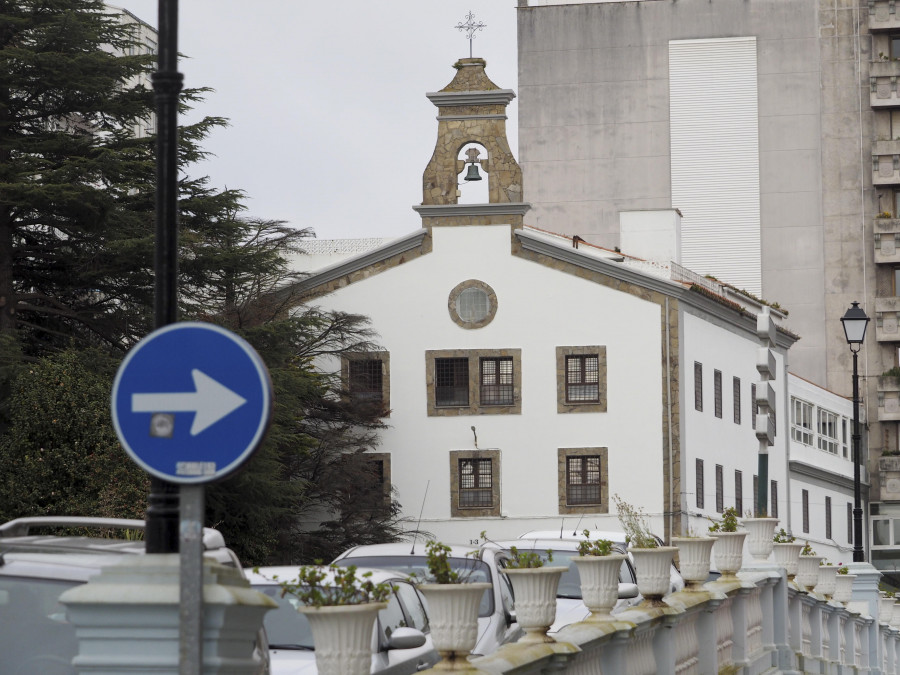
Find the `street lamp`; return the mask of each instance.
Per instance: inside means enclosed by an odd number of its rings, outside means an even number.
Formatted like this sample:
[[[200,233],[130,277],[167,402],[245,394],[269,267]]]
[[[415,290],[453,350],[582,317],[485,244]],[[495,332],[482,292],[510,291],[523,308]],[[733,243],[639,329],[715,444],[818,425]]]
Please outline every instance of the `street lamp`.
[[[860,489],[860,451],[859,402],[858,369],[857,365],[858,353],[864,340],[869,318],[859,306],[859,302],[854,302],[841,319],[845,334],[846,340],[850,347],[853,357],[853,423],[852,446],[854,465],[854,508],[853,512],[854,532],[854,539],[853,562],[864,562],[865,558],[862,541],[862,515]]]

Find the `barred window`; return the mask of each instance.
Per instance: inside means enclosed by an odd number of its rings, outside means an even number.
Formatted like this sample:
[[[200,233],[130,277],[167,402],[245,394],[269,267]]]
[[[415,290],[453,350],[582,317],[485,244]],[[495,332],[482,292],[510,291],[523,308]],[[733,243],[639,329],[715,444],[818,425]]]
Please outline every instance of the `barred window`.
[[[754,474],[752,484],[752,490],[753,514],[758,517],[760,512],[759,501],[759,483],[758,476]]]
[[[722,373],[718,370],[714,370],[714,411],[716,418],[723,418],[723,404],[722,399],[723,395],[722,388]]]
[[[485,357],[480,360],[481,383],[480,401],[481,405],[513,405],[513,357]]]
[[[770,517],[777,518],[778,516],[778,486],[777,481],[773,480],[771,482],[771,502],[769,512]]]
[[[756,428],[757,409],[756,398],[756,385],[751,383],[751,397],[750,401],[751,411],[751,424],[754,429]]]
[[[716,494],[716,510],[719,514],[724,512],[723,474],[723,466],[717,464],[715,468]]]
[[[468,375],[468,358],[463,357],[435,359],[435,406],[468,406],[469,402]]]
[[[381,359],[353,359],[348,362],[349,372],[349,390],[351,397],[358,400],[379,401],[383,400],[383,371]]]
[[[702,364],[698,362],[694,362],[694,384],[695,408],[698,412],[703,410],[702,374]]]
[[[733,381],[733,421],[737,424],[741,424],[741,383],[740,378],[734,376]]]
[[[597,456],[569,456],[567,460],[566,488],[568,505],[589,505],[601,503],[602,499],[601,491],[602,487],[601,480],[601,458]]]
[[[849,502],[847,504],[847,541],[850,545],[854,543],[853,528],[853,504]]]
[[[590,355],[571,355],[565,357],[566,383],[566,402],[599,402],[599,356],[595,354]]]
[[[742,472],[736,469],[735,474],[735,509],[739,515],[743,513],[742,479]]]
[[[704,463],[702,459],[696,459],[696,476],[695,481],[696,507],[701,509],[704,508]]]
[[[492,506],[492,460],[477,458],[459,459],[459,508],[483,508]]]
[[[831,497],[826,495],[825,500],[825,539],[832,539],[832,510]]]

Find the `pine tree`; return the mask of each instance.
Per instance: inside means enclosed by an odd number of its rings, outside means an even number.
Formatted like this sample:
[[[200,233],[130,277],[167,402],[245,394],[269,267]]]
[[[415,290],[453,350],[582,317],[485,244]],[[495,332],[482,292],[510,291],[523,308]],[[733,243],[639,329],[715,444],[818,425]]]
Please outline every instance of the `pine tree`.
[[[134,124],[151,120],[153,93],[136,83],[136,76],[153,66],[151,56],[127,55],[133,40],[128,28],[106,13],[98,0],[0,0],[0,392],[6,395],[0,415],[12,416],[12,424],[0,427],[0,517],[53,512],[128,516],[145,507],[146,477],[135,470],[115,440],[106,412],[114,367],[125,351],[152,328],[155,183],[154,138],[133,136]],[[224,119],[211,117],[179,130],[180,318],[213,321],[242,334],[256,347],[269,367],[275,390],[275,419],[265,443],[243,471],[208,490],[208,523],[223,530],[229,543],[248,565],[330,558],[351,544],[394,538],[399,532],[398,507],[373,486],[365,451],[375,446],[380,420],[342,395],[339,378],[313,368],[317,357],[370,349],[374,338],[364,317],[321,313],[313,308],[295,308],[297,299],[284,289],[293,278],[285,259],[309,233],[281,223],[242,217],[241,191],[212,189],[207,178],[188,178],[187,167],[204,156],[200,143]],[[203,90],[182,92],[184,107],[200,100]],[[9,367],[22,359],[33,364],[25,368]]]

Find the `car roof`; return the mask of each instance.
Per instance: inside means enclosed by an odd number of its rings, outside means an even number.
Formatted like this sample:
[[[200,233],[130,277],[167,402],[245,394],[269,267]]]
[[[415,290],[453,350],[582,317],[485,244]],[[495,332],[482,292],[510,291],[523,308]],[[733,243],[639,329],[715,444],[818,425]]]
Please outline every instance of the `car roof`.
[[[283,581],[291,581],[296,580],[302,567],[316,567],[326,572],[325,581],[330,583],[333,579],[333,574],[328,565],[318,565],[308,566],[296,565],[294,566],[274,566],[247,568],[244,571],[245,576],[251,585],[258,585],[277,584]],[[410,579],[407,575],[391,570],[359,567],[355,575],[359,577],[364,574],[371,575],[366,578],[375,583]]]
[[[565,530],[535,530],[519,535],[519,539],[559,540],[580,542],[589,539],[593,541],[604,539],[612,541],[614,543],[625,544],[626,536],[624,532],[589,530],[587,537],[582,533],[585,531]]]
[[[348,558],[368,556],[426,556],[425,548],[426,542],[422,541],[414,544],[407,542],[363,545],[352,548],[339,555],[335,560],[342,560]],[[451,557],[463,557],[470,556],[478,551],[478,547],[456,544],[449,544]]]

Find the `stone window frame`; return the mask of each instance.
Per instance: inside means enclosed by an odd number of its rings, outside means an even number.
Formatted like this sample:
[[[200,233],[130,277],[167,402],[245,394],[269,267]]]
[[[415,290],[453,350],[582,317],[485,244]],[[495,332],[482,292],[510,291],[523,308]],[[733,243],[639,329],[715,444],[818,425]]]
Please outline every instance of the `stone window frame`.
[[[465,329],[479,329],[491,323],[496,314],[498,306],[497,296],[493,289],[488,284],[476,279],[469,279],[460,283],[452,289],[448,297],[448,310],[452,319],[456,324]],[[478,321],[466,321],[459,316],[456,306],[457,300],[460,294],[468,288],[477,288],[482,290],[487,294],[488,300],[488,313],[485,317]]]
[[[522,368],[521,349],[466,349],[444,350],[425,350],[426,366],[426,403],[428,416],[453,416],[499,414],[521,414]],[[469,404],[465,406],[437,406],[435,392],[435,361],[444,358],[468,358],[468,370]],[[513,361],[513,405],[482,405],[480,398],[480,358],[496,358],[498,357],[511,357]]]
[[[574,413],[607,412],[607,362],[606,347],[598,345],[590,346],[556,346],[557,405],[557,413]],[[566,356],[585,356],[588,355],[598,355],[598,380],[599,402],[567,402],[566,397]]]
[[[383,486],[384,490],[385,504],[390,505],[392,498],[391,452],[368,452],[363,456],[370,461],[377,462],[381,462],[382,466]]]
[[[557,464],[558,472],[558,511],[560,515],[592,513],[609,513],[608,447],[582,447],[580,448],[558,448],[557,453],[558,460]],[[572,457],[583,457],[586,456],[600,456],[600,484],[601,498],[599,503],[591,504],[569,505],[567,490],[567,458]]]
[[[500,450],[459,450],[449,452],[450,472],[450,505],[451,517],[466,518],[499,517],[501,512],[500,498],[501,494],[500,487]],[[466,459],[489,459],[491,463],[491,475],[492,507],[461,507],[459,497],[460,483],[459,462]]]
[[[368,352],[355,352],[342,355],[341,360],[341,379],[348,396],[351,396],[350,383],[349,362],[353,360],[376,360],[381,361],[382,367],[382,412],[380,417],[390,417],[391,412],[390,397],[390,353],[387,351],[372,351]]]

